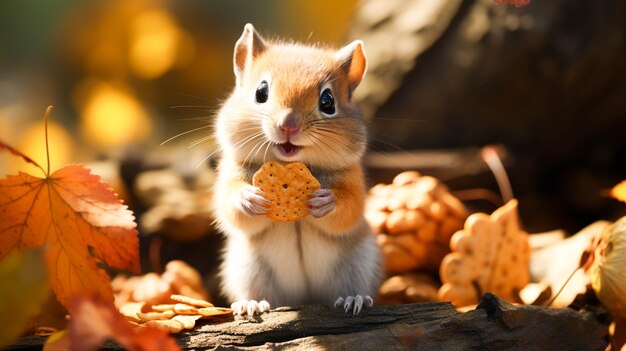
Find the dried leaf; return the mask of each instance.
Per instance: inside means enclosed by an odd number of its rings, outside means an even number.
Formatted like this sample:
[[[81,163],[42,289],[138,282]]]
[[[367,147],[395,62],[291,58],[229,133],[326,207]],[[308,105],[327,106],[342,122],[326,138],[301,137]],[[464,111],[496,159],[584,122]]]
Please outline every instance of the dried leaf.
[[[47,245],[45,257],[49,272],[50,285],[60,302],[67,307],[71,296],[76,294],[95,293],[113,302],[113,297],[109,278],[103,270],[97,267],[97,259],[90,253],[91,249],[100,260],[113,267],[135,271],[139,271],[138,246],[138,239],[133,215],[107,186],[81,165],[71,165],[60,169],[45,178],[39,178],[23,173],[0,180],[0,259],[15,249],[23,249]]]
[[[30,250],[22,252],[15,251],[0,262],[0,318],[0,347],[6,346],[16,339],[22,331],[28,320],[39,312],[49,293],[42,250]]]
[[[600,236],[593,253],[594,259],[589,272],[591,284],[598,298],[607,309],[611,312],[614,317],[626,319],[626,272],[624,268],[626,265],[626,215],[607,228]]]
[[[57,298],[67,308],[71,297],[78,294],[97,294],[110,301],[114,301],[109,277],[97,264],[104,263],[117,268],[139,272],[138,243],[136,225],[133,214],[99,178],[81,165],[66,166],[50,174],[49,156],[47,170],[19,151],[0,141],[0,150],[5,149],[38,167],[45,175],[42,179],[23,172],[0,180],[0,239],[0,259],[17,250],[46,246],[45,257],[50,285]],[[46,112],[46,125],[52,106]],[[46,153],[49,154],[46,134]]]
[[[472,214],[466,221],[464,229],[454,234],[451,240],[452,252],[443,259],[440,269],[440,276],[443,284],[439,291],[439,298],[443,301],[451,301],[457,307],[465,306],[477,303],[481,293],[490,292],[503,299],[516,302],[520,299],[516,293],[530,282],[529,270],[530,248],[528,242],[528,234],[520,228],[517,207],[517,200],[512,200],[489,216],[483,213]]]
[[[611,189],[611,196],[620,201],[625,202],[626,202],[626,180],[624,180]]]
[[[69,325],[69,335],[64,337],[70,339],[70,350],[79,351],[77,350],[93,351],[98,350],[103,341],[110,338],[115,340],[128,351],[179,351],[180,349],[172,338],[162,331],[147,327],[141,328],[136,328],[121,315],[110,302],[94,296],[78,296],[72,299],[70,309],[71,318]],[[51,345],[46,351],[53,351],[68,350],[62,346],[56,348]],[[55,344],[66,345],[62,342],[56,340]]]

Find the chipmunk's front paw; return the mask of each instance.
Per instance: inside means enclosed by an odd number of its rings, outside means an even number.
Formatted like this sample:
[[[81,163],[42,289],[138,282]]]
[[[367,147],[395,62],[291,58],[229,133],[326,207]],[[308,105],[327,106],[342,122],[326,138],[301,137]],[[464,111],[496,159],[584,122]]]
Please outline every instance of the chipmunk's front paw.
[[[241,191],[240,200],[238,205],[240,210],[246,214],[250,216],[260,215],[264,214],[268,212],[268,205],[271,203],[263,197],[265,193],[260,189],[254,186],[250,185],[246,185]]]
[[[333,193],[328,189],[319,189],[313,193],[313,197],[307,202],[310,207],[309,213],[317,218],[323,217],[332,211],[336,206],[336,199]]]
[[[270,305],[267,301],[263,300],[258,302],[254,300],[240,300],[231,304],[231,308],[234,315],[240,315],[247,314],[251,316],[265,312],[270,311]]]
[[[334,306],[335,308],[340,307],[344,309],[345,313],[349,313],[351,312],[354,316],[360,313],[364,304],[367,308],[373,306],[373,300],[370,296],[366,295],[357,295],[355,296],[349,296],[344,299],[343,297],[340,297],[335,301]]]

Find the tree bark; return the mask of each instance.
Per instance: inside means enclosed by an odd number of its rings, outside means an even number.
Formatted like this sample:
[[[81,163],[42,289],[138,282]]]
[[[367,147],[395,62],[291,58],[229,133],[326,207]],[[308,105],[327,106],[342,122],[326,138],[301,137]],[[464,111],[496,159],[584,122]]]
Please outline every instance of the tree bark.
[[[179,345],[186,350],[281,350],[290,349],[301,350],[322,349],[345,350],[466,350],[474,349],[487,350],[553,350],[558,349],[581,350],[603,350],[607,347],[608,327],[602,317],[588,311],[575,311],[567,308],[559,309],[531,306],[515,306],[487,292],[476,309],[465,313],[458,312],[451,304],[442,302],[411,304],[369,308],[356,317],[326,306],[283,307],[255,317],[236,317],[228,322],[217,324],[201,324],[193,330],[176,335]],[[46,339],[38,337],[27,337],[12,346],[9,350],[39,350]],[[107,343],[103,350],[120,350],[113,343]]]

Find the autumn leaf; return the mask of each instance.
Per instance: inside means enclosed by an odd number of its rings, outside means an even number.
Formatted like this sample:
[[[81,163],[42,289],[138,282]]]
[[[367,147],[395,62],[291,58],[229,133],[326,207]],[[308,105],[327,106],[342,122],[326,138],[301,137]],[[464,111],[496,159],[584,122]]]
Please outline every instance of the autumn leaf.
[[[45,175],[42,179],[23,172],[0,180],[0,260],[15,250],[46,246],[45,256],[50,286],[62,304],[68,308],[71,296],[81,294],[96,294],[110,301],[114,301],[108,275],[98,266],[103,263],[110,266],[135,272],[139,271],[138,242],[136,227],[133,214],[99,178],[81,165],[69,165],[54,172],[46,171],[34,161],[13,148],[0,141],[0,149],[6,149],[39,167]],[[46,114],[46,121],[50,112],[50,107]]]
[[[611,196],[618,200],[623,201],[621,202],[626,202],[626,180],[624,180],[612,188],[611,192]]]
[[[0,262],[0,306],[0,348],[8,345],[19,336],[29,319],[39,313],[49,293],[46,275],[46,269],[41,248],[22,252],[14,252]]]
[[[130,351],[180,351],[174,339],[169,337],[165,332],[153,328],[143,327],[135,327],[126,320],[117,310],[112,303],[95,296],[75,296],[72,300],[70,306],[70,314],[69,333],[65,333],[49,340],[45,346],[44,351],[65,351],[69,342],[69,350],[76,351],[92,351],[99,350],[102,342],[107,339],[113,339],[126,349]]]

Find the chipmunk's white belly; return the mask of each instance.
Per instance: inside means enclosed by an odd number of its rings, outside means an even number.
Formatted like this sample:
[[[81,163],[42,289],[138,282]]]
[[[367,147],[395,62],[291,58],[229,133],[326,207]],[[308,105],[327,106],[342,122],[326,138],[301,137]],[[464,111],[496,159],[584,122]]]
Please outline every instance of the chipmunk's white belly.
[[[273,277],[278,286],[285,301],[278,301],[282,305],[293,305],[323,301],[324,286],[330,277],[339,258],[340,252],[338,245],[334,245],[328,239],[323,237],[319,232],[303,223],[290,223],[280,223],[275,225],[267,232],[259,243],[261,256],[271,267]]]

